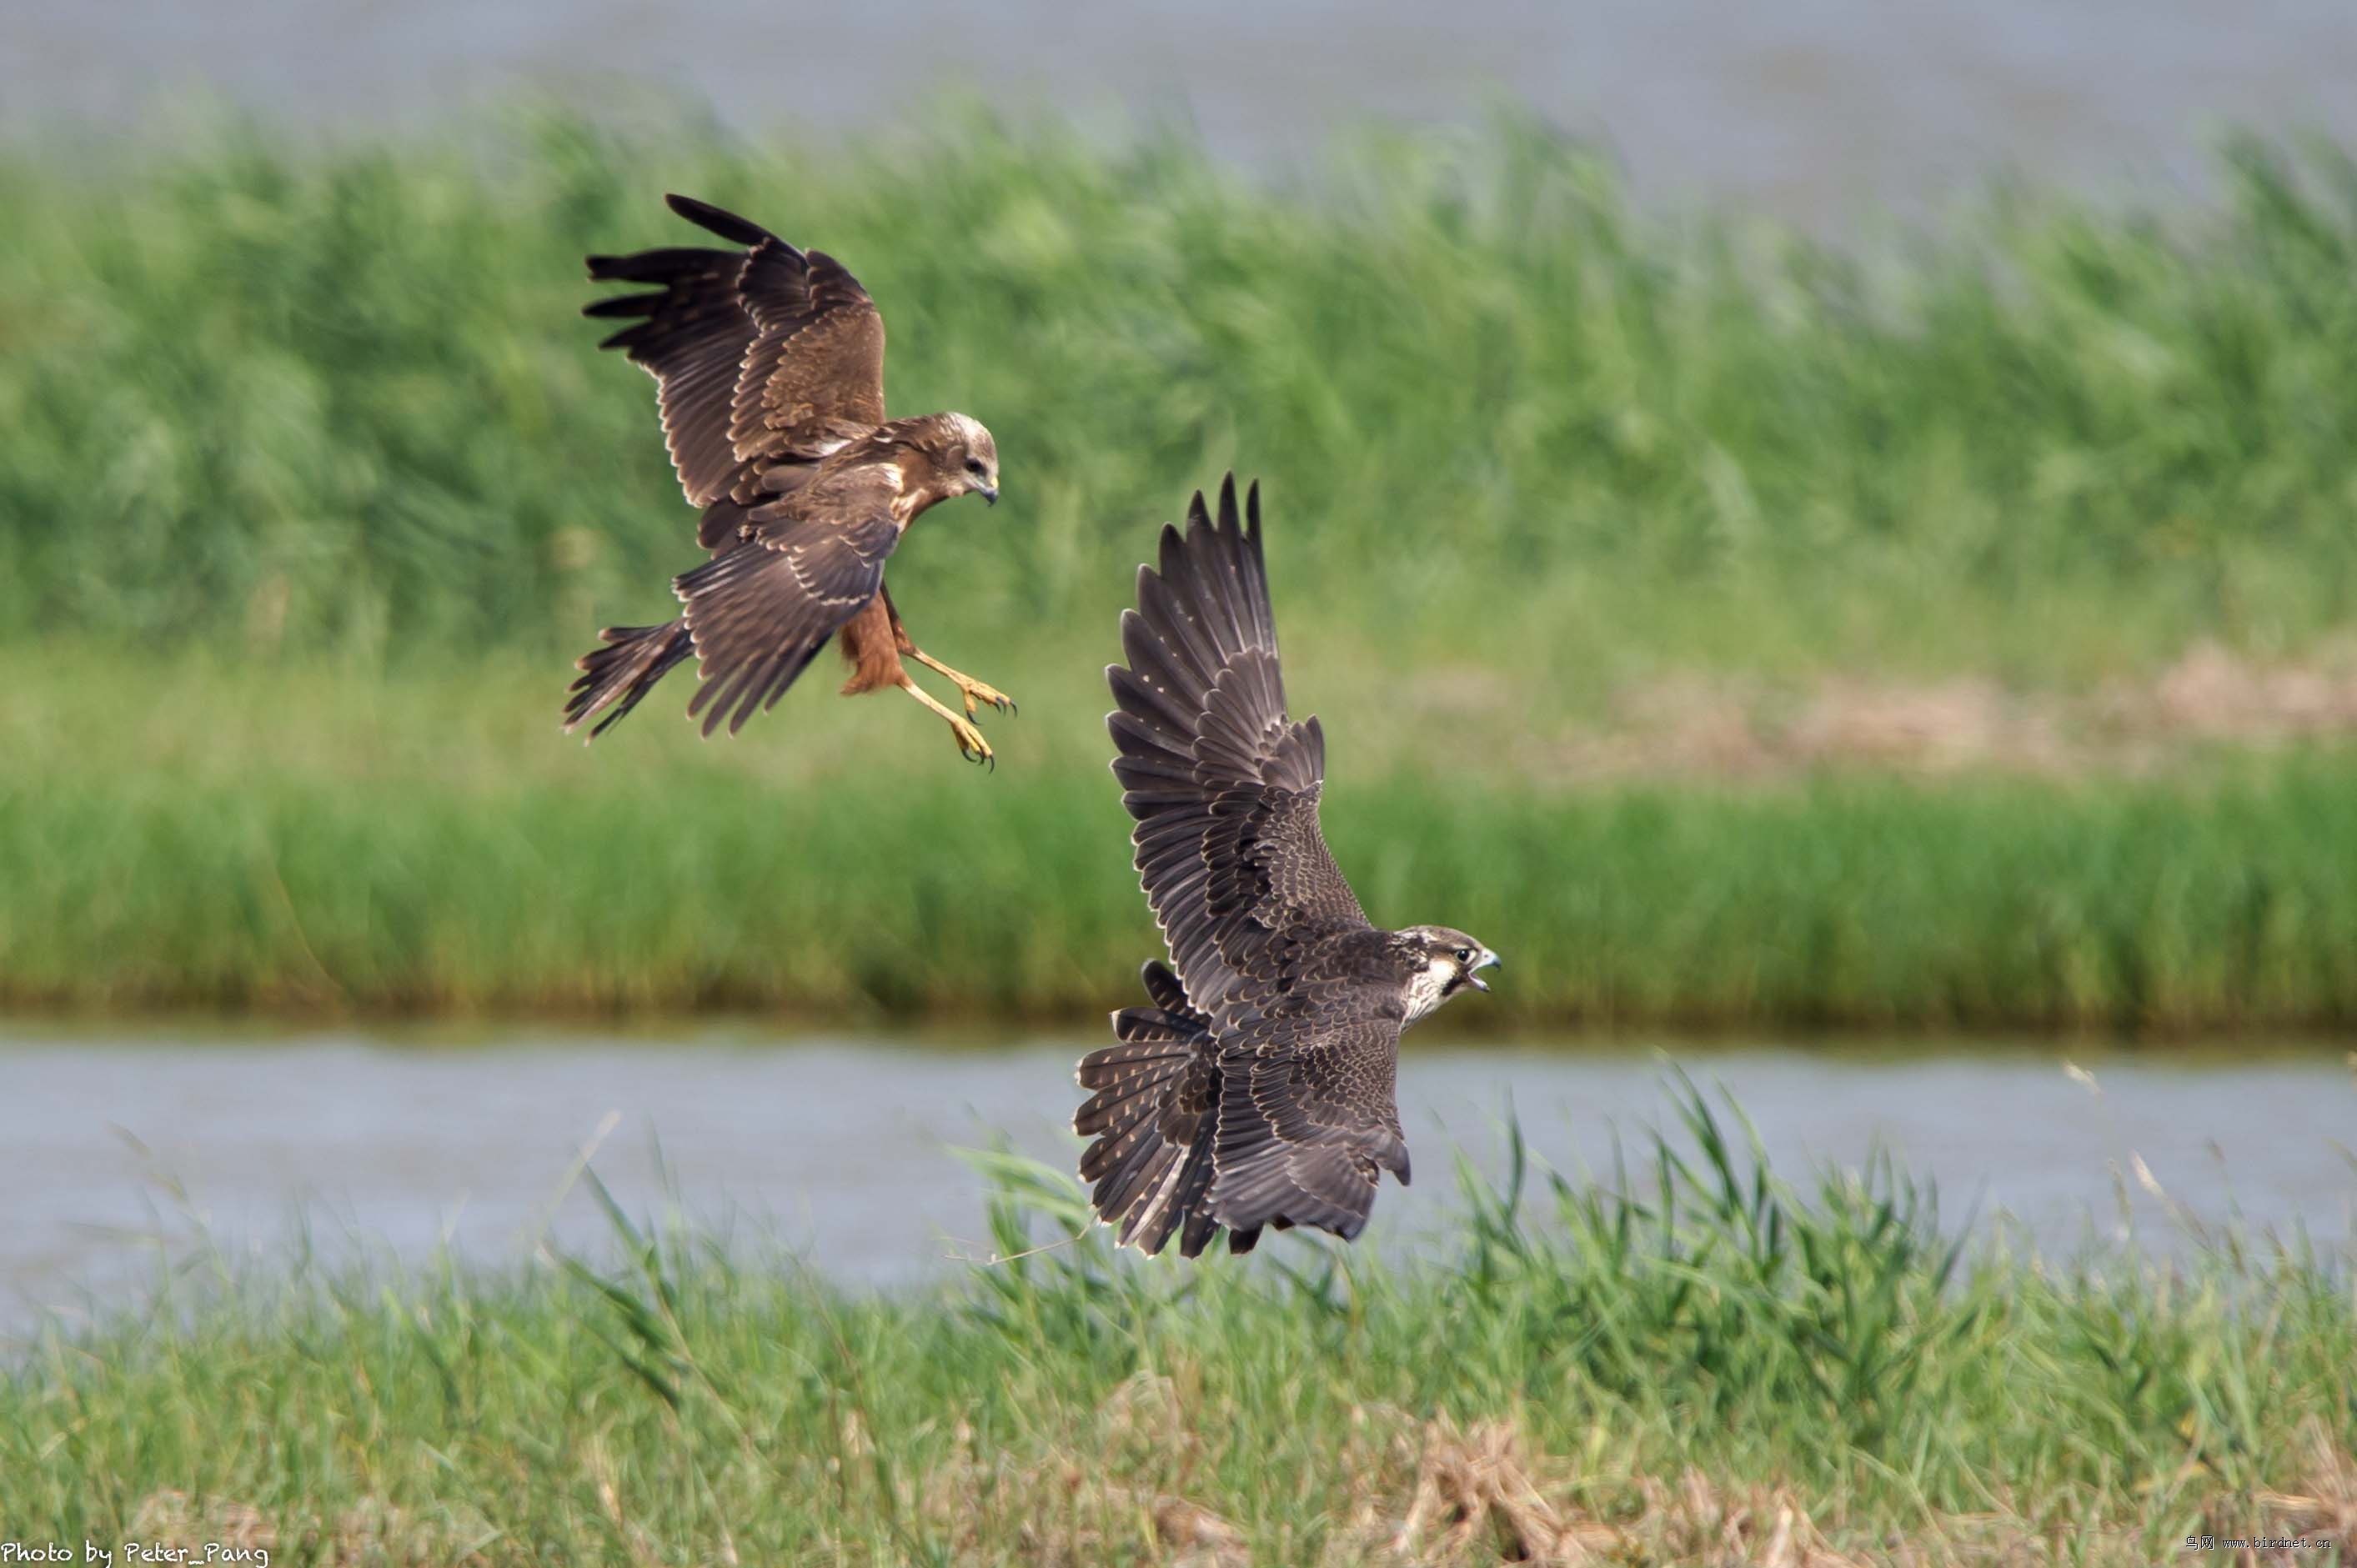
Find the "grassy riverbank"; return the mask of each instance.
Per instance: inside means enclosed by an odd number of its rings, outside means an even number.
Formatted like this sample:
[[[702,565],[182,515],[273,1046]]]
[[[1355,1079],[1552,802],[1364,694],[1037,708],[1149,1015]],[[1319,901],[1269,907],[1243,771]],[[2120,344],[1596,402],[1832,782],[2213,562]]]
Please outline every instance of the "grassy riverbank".
[[[708,744],[655,708],[590,749],[554,733],[554,673],[503,658],[450,679],[384,681],[188,667],[152,677],[121,666],[50,667],[0,725],[11,755],[39,759],[0,783],[0,1004],[78,1009],[253,1007],[289,1012],[584,1013],[752,1007],[851,1022],[895,1015],[1091,1017],[1125,1000],[1157,940],[1135,887],[1091,680],[1027,690],[1021,716],[994,723],[1006,759],[993,775],[957,761],[939,724],[890,694],[848,702],[801,692],[755,736]],[[2213,1028],[2357,1025],[2357,822],[2346,753],[2195,751],[2157,775],[2074,779],[1982,772],[1924,779],[1852,767],[1746,780],[1557,780],[1504,765],[1460,777],[1454,749],[1428,756],[1367,673],[1322,676],[1336,773],[1326,812],[1336,852],[1378,920],[1444,919],[1480,933],[1508,956],[1506,978],[1467,1026],[1601,1025]]]
[[[2346,1260],[2222,1237],[2165,1273],[2123,1254],[2062,1266],[1943,1240],[1927,1192],[1887,1166],[1794,1192],[1748,1156],[1731,1121],[1692,1100],[1677,1137],[1638,1149],[1621,1195],[1534,1175],[1501,1192],[1479,1189],[1457,1254],[1414,1267],[1282,1237],[1253,1259],[1141,1267],[1090,1239],[970,1270],[936,1290],[882,1299],[842,1295],[796,1270],[737,1262],[696,1235],[622,1230],[611,1258],[487,1277],[447,1267],[393,1279],[316,1270],[289,1282],[178,1273],[160,1316],[38,1341],[0,1365],[0,1509],[15,1540],[271,1544],[285,1560],[347,1563],[942,1562],[1476,1563],[1520,1561],[2166,1562],[2190,1535],[2351,1541],[2357,1520],[2357,1312]],[[1077,1198],[1060,1176],[998,1161],[1000,1253],[1070,1233]]]
[[[1440,918],[1480,930],[1516,961],[1491,1018],[1523,1023],[2289,1026],[2357,1020],[2357,835],[2345,805],[2357,717],[2357,178],[2345,156],[2235,150],[2216,208],[2147,220],[2015,192],[1927,237],[1835,252],[1738,218],[1633,215],[1599,164],[1531,127],[1359,145],[1295,187],[1257,185],[1177,143],[1119,150],[967,124],[920,154],[898,142],[838,156],[523,120],[479,139],[285,150],[233,130],[174,149],[0,162],[0,1005],[496,1010],[764,1006],[815,1015],[1096,1012],[1150,950],[1103,762],[1102,664],[1153,525],[1230,463],[1269,480],[1272,562],[1294,695],[1334,736],[1331,836],[1378,918]],[[661,190],[698,190],[846,257],[885,305],[896,408],[965,407],[997,429],[1008,502],[941,511],[893,564],[897,596],[929,647],[1019,696],[995,778],[963,777],[938,727],[890,695],[842,704],[806,690],[734,744],[690,743],[673,688],[589,754],[553,734],[554,699],[595,627],[654,613],[692,552],[640,374],[593,349],[579,253],[683,240]]]

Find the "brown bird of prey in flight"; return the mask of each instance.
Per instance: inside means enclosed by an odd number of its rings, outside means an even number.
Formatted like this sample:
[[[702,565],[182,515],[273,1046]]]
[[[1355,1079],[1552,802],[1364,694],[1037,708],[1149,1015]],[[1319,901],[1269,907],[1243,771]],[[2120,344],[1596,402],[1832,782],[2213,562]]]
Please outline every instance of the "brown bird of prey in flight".
[[[1318,819],[1326,757],[1318,720],[1288,720],[1262,550],[1256,484],[1240,519],[1231,475],[1213,520],[1198,492],[1185,531],[1162,531],[1158,570],[1139,568],[1136,607],[1121,620],[1126,664],[1107,670],[1118,709],[1108,716],[1142,884],[1172,962],[1148,961],[1142,975],[1152,1004],[1114,1015],[1116,1044],[1085,1057],[1077,1078],[1093,1094],[1076,1113],[1075,1131],[1093,1139],[1079,1166],[1098,1216],[1127,1244],[1155,1254],[1177,1230],[1182,1255],[1194,1258],[1222,1226],[1233,1253],[1251,1250],[1265,1227],[1316,1226],[1352,1240],[1365,1225],[1383,1169],[1407,1182],[1411,1166],[1394,1098],[1400,1035],[1464,989],[1488,990],[1477,972],[1499,958],[1461,930],[1428,925],[1389,930],[1372,926],[1327,849]]]
[[[683,614],[664,625],[606,628],[603,646],[581,659],[565,711],[566,731],[595,719],[594,737],[627,714],[670,669],[694,655],[702,681],[687,706],[707,736],[724,722],[733,735],[757,709],[772,706],[832,638],[851,667],[844,695],[898,686],[949,723],[962,754],[981,762],[993,754],[973,720],[981,703],[1012,713],[1006,694],[933,659],[911,640],[883,583],[886,562],[914,519],[937,502],[974,492],[996,503],[999,466],[993,435],[976,420],[956,412],[887,420],[882,379],[886,331],[875,303],[851,274],[823,252],[800,250],[749,221],[701,201],[673,194],[672,210],[742,249],[671,248],[587,259],[590,277],[651,286],[585,306],[587,317],[642,318],[603,340],[655,376],[665,442],[688,502],[704,510],[697,540],[712,558],[673,580]],[[960,690],[963,717],[920,689],[902,665],[903,655],[938,672]]]

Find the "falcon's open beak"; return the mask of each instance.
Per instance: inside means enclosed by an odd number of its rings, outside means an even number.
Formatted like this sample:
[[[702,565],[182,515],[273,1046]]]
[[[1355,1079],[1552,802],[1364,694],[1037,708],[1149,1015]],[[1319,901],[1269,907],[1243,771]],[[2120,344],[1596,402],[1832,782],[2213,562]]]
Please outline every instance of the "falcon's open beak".
[[[1484,950],[1481,955],[1468,971],[1466,978],[1473,987],[1486,993],[1491,988],[1487,982],[1480,979],[1476,972],[1486,967],[1501,967],[1501,961],[1496,953]]]

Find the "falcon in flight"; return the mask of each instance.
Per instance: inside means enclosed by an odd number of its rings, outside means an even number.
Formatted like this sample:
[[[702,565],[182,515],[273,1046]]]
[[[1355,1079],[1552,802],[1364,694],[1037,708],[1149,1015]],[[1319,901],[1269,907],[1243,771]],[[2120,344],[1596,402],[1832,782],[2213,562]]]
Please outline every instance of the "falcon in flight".
[[[935,503],[974,492],[996,503],[999,465],[992,435],[975,419],[952,412],[888,421],[882,388],[885,329],[875,303],[847,270],[822,251],[802,252],[748,220],[703,202],[673,194],[672,210],[739,249],[671,248],[587,259],[590,277],[650,287],[588,305],[585,316],[635,320],[603,341],[654,375],[666,445],[688,502],[703,510],[697,539],[711,559],[672,582],[683,613],[663,625],[606,628],[601,647],[582,658],[565,710],[566,732],[596,719],[592,738],[618,722],[674,666],[694,656],[702,682],[687,705],[707,736],[724,723],[734,735],[755,711],[773,705],[832,638],[850,666],[845,696],[896,686],[948,722],[962,754],[979,763],[993,754],[974,721],[979,704],[1013,712],[1006,694],[937,660],[913,643],[884,584],[885,564],[913,520]],[[963,717],[918,687],[902,664],[903,655],[947,678],[963,695]]]
[[[1118,709],[1108,716],[1143,888],[1171,956],[1142,971],[1151,1004],[1114,1014],[1115,1044],[1084,1058],[1077,1079],[1092,1095],[1076,1113],[1075,1131],[1092,1139],[1079,1165],[1098,1216],[1127,1244],[1154,1254],[1178,1231],[1181,1254],[1192,1258],[1225,1226],[1232,1252],[1249,1251],[1265,1227],[1318,1226],[1350,1240],[1363,1229],[1383,1169],[1406,1185],[1411,1168],[1394,1097],[1401,1033],[1465,989],[1488,990],[1478,972],[1500,960],[1474,937],[1437,925],[1388,930],[1372,926],[1328,851],[1318,822],[1325,751],[1318,720],[1288,720],[1261,544],[1257,485],[1239,518],[1232,475],[1222,487],[1216,523],[1196,494],[1186,532],[1164,528],[1157,571],[1140,567],[1136,607],[1122,618],[1126,665],[1107,670]]]

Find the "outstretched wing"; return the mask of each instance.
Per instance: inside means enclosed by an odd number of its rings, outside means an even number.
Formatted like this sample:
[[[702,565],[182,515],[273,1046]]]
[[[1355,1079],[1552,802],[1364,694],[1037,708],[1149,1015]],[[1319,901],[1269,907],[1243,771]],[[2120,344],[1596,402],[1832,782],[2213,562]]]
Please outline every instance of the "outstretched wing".
[[[1263,1226],[1314,1225],[1351,1240],[1361,1231],[1372,1208],[1380,1170],[1389,1169],[1405,1185],[1411,1168],[1395,1112],[1394,1079],[1402,1016],[1376,1004],[1376,992],[1361,982],[1339,976],[1319,988],[1331,993],[1306,1015],[1263,1020],[1222,1042],[1219,1069],[1220,1094],[1206,1209],[1232,1230],[1232,1250],[1247,1250]]]
[[[587,260],[591,278],[657,285],[658,292],[618,295],[584,307],[587,317],[645,318],[609,336],[599,347],[620,349],[656,377],[665,441],[689,502],[709,508],[751,479],[759,490],[786,490],[822,456],[883,421],[884,327],[873,301],[851,273],[823,252],[803,252],[744,219],[693,199],[673,195],[666,199],[677,214],[745,248],[735,251],[676,247]],[[721,544],[737,517],[726,507],[701,531],[707,549]]]
[[[888,516],[875,515],[849,524],[824,519],[777,524],[673,580],[699,664],[702,682],[688,706],[690,715],[704,714],[702,731],[707,736],[725,721],[733,735],[757,709],[772,705],[834,635],[876,596],[882,584],[885,564],[901,532]]]
[[[1137,608],[1125,612],[1121,628],[1127,663],[1106,671],[1119,707],[1107,719],[1119,753],[1113,765],[1135,824],[1133,839],[1142,885],[1193,1007],[1226,1026],[1239,1013],[1257,1012],[1286,989],[1303,945],[1324,932],[1366,926],[1365,916],[1324,844],[1317,815],[1324,766],[1322,732],[1314,717],[1299,725],[1288,721],[1262,551],[1256,484],[1239,520],[1232,474],[1222,484],[1216,523],[1196,494],[1185,532],[1165,526],[1157,570],[1140,567]]]

